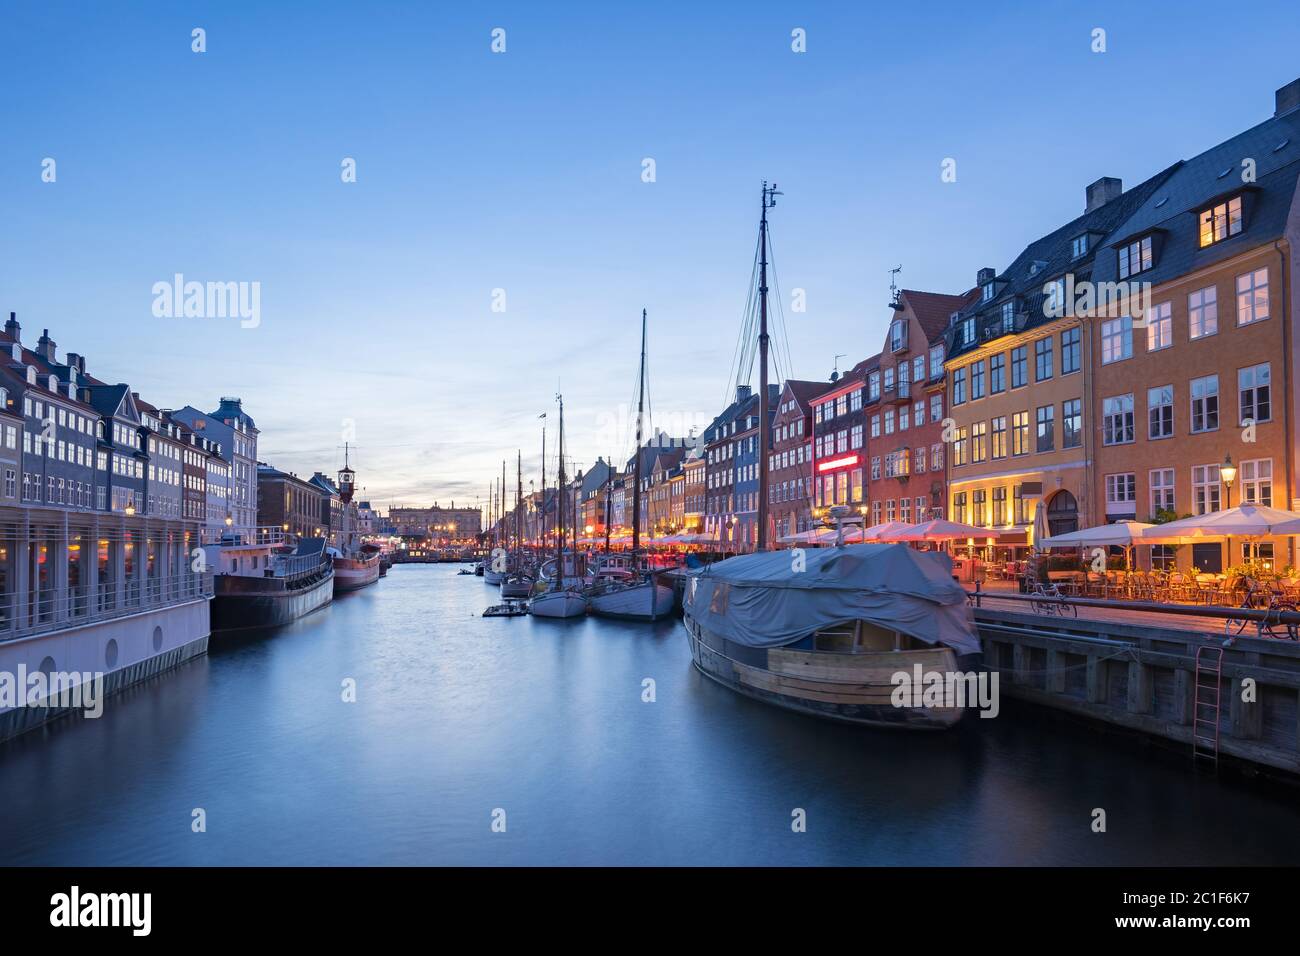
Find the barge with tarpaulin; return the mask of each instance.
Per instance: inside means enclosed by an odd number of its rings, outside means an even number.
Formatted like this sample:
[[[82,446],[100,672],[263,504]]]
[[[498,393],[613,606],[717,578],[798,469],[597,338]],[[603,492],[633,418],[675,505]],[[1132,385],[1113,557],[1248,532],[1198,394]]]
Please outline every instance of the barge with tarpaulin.
[[[303,538],[294,549],[280,541],[265,540],[246,543],[235,535],[216,548],[208,548],[214,570],[213,583],[214,594],[211,606],[211,627],[214,632],[277,626],[292,622],[330,603],[333,597],[334,569],[323,538]]]
[[[964,589],[951,578],[951,560],[943,553],[918,551],[902,544],[866,544],[793,552],[763,552],[740,556],[689,573],[683,615],[694,665],[705,675],[739,693],[789,710],[855,724],[914,729],[942,729],[956,724],[967,708],[946,698],[939,706],[898,706],[895,695],[902,674],[957,675],[980,668],[980,641]]]

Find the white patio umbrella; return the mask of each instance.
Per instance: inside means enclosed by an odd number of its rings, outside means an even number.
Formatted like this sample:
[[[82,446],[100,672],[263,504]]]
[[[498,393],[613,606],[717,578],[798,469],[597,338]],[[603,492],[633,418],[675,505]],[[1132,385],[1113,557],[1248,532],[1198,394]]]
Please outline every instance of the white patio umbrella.
[[[916,526],[909,522],[896,521],[887,521],[867,528],[862,531],[864,541],[883,541],[898,540],[897,535],[905,531],[909,531]]]
[[[936,518],[916,525],[893,535],[893,540],[939,542],[977,538],[998,538],[1002,533],[994,529],[978,527],[951,521],[946,519]]]
[[[1156,539],[1164,537],[1179,537],[1187,539],[1213,539],[1229,537],[1251,538],[1300,534],[1300,513],[1260,505],[1244,504],[1236,507],[1181,519],[1155,526],[1143,534],[1143,539]]]
[[[1074,547],[1090,545],[1099,546],[1118,546],[1129,547],[1137,544],[1161,542],[1142,541],[1145,530],[1153,528],[1164,527],[1136,521],[1121,521],[1043,538],[1037,544],[1043,548],[1060,547]]]

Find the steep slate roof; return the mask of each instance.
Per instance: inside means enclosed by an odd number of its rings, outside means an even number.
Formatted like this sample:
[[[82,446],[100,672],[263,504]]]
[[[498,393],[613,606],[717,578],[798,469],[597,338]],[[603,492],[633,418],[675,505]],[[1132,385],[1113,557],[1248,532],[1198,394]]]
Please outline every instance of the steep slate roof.
[[[1276,240],[1284,234],[1300,175],[1300,108],[1269,119],[1180,164],[1155,192],[1118,226],[1108,245],[1117,247],[1156,230],[1162,230],[1162,245],[1152,268],[1133,278],[1158,284],[1229,258],[1251,247]],[[1243,194],[1244,219],[1241,233],[1200,248],[1198,214],[1215,203],[1239,194]],[[1118,281],[1118,257],[1113,248],[1099,256],[1093,275],[1094,281]],[[1255,159],[1256,183],[1242,183],[1243,159]]]
[[[1043,324],[1045,320],[1043,285],[1071,272],[1076,282],[1090,281],[1093,263],[1105,240],[1090,242],[1088,252],[1077,258],[1072,257],[1072,239],[1086,233],[1102,237],[1111,235],[1117,227],[1129,219],[1178,168],[1181,163],[1177,163],[1090,212],[1085,213],[1027,246],[1005,271],[997,274],[998,292],[989,302],[976,301],[961,311],[959,319],[946,332],[948,358],[963,353],[982,343],[1009,333],[996,332],[986,337],[981,334],[986,325],[992,326],[999,322],[1002,305],[1011,298],[1016,300],[1017,332]],[[961,322],[971,316],[977,317],[976,339],[972,342],[960,341]]]
[[[87,396],[89,405],[106,418],[112,418],[116,416],[120,407],[125,404],[130,412],[135,412],[134,404],[128,384],[120,383],[113,385],[91,385],[82,389],[83,394]],[[139,416],[135,414],[137,422]]]
[[[810,401],[833,387],[837,383],[801,380],[787,380],[784,384],[789,390],[802,409],[807,409]]]

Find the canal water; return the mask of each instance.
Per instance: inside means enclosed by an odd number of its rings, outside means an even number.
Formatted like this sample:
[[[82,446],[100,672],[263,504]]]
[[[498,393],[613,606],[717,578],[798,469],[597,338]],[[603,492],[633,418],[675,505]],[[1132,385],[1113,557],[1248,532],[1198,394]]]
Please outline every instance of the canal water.
[[[99,720],[74,719],[0,746],[0,864],[814,864],[919,865],[1290,864],[1300,857],[1300,799],[1286,786],[1191,773],[1185,756],[1142,747],[1005,701],[1001,716],[941,734],[871,731],[793,715],[740,697],[694,671],[679,620],[651,626],[588,619],[571,622],[479,616],[497,591],[448,565],[398,565],[379,583],[277,633],[234,642],[214,641],[210,655],[112,699]],[[1106,832],[1092,832],[1095,807],[1106,811]],[[194,809],[205,811],[206,832],[192,832]],[[806,833],[791,829],[796,808],[806,813]],[[356,702],[342,700],[347,679],[355,680]],[[654,702],[643,701],[645,679],[654,680]]]

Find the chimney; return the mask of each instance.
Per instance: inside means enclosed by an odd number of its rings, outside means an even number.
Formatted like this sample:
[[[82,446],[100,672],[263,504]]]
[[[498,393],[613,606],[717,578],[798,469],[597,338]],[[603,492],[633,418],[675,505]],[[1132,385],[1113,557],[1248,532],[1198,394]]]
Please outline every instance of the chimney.
[[[982,286],[995,279],[996,275],[996,269],[992,267],[984,267],[979,270],[977,274],[977,285]]]
[[[77,353],[68,352],[66,364],[75,367],[80,375],[84,377],[85,373],[85,357]]]
[[[1275,91],[1275,117],[1279,117],[1300,107],[1300,79],[1297,79]]]
[[[48,335],[48,329],[44,329],[42,335],[38,340],[36,351],[51,363],[56,363],[56,344]]]
[[[21,326],[16,319],[16,312],[11,311],[10,316],[5,325],[5,333],[16,343],[20,343]]]
[[[1114,177],[1104,177],[1086,187],[1086,201],[1085,214],[1089,213],[1111,201],[1119,197],[1123,191],[1122,180]]]
[[[752,390],[750,385],[738,385],[736,391],[736,402],[738,403],[748,400],[752,395]]]

